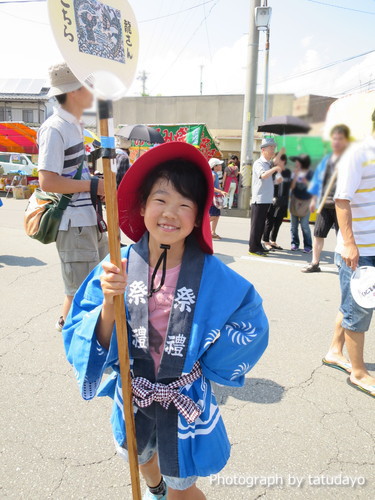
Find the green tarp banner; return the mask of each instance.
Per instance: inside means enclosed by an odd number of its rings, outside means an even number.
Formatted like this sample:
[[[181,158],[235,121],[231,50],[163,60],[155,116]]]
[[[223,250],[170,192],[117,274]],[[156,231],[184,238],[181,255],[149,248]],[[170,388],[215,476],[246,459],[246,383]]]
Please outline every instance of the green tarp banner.
[[[287,136],[273,136],[278,146],[278,148],[285,147],[287,156],[297,156],[300,154],[308,154],[311,159],[313,170],[325,155],[331,152],[330,143],[319,137],[314,137],[303,135],[299,136],[295,135]]]
[[[207,128],[205,124],[192,124],[170,125],[162,125],[148,125],[151,127],[156,129],[163,137],[165,142],[170,142],[174,141],[181,142],[185,142],[193,145],[198,148],[207,159],[207,160],[213,157],[221,157],[221,154]],[[134,154],[139,149],[141,154],[142,150],[148,149],[153,146],[143,141],[132,141],[132,147]]]

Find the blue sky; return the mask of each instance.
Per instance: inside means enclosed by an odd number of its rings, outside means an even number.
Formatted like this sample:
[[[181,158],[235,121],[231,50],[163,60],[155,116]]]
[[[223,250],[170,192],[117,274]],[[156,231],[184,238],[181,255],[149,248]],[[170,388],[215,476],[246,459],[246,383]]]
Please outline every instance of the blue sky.
[[[138,69],[148,72],[147,89],[152,94],[173,95],[199,93],[200,65],[203,65],[203,90],[205,94],[226,93],[240,93],[244,91],[247,37],[250,0],[133,0],[132,5],[139,23],[141,46]],[[351,90],[366,89],[372,84],[365,83],[375,79],[375,53],[298,78],[286,78],[339,60],[375,49],[375,0],[319,0],[270,0],[269,4],[273,9],[271,24],[270,91],[295,93],[299,95],[314,93],[326,95],[341,95]],[[10,77],[43,78],[47,76],[47,66],[61,59],[48,24],[47,7],[45,2],[37,3],[0,5],[0,32],[2,36],[2,78]],[[259,61],[259,92],[262,92],[263,37],[261,35]],[[199,7],[169,17],[149,22],[144,21],[177,12],[195,6]],[[129,93],[133,95],[140,92],[140,83],[136,79]],[[329,6],[328,4],[366,11],[362,13]]]

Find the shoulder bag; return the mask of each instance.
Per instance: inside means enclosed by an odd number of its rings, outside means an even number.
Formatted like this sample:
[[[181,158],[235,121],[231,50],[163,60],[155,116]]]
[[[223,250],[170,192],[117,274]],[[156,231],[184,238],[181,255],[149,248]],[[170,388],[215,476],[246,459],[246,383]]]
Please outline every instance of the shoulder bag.
[[[38,188],[31,197],[25,211],[24,220],[24,227],[27,235],[39,241],[44,244],[48,244],[56,241],[59,228],[64,211],[70,203],[73,194],[63,194],[60,199],[56,193],[51,193],[45,192]],[[84,160],[82,162],[73,179],[80,180],[82,173]]]

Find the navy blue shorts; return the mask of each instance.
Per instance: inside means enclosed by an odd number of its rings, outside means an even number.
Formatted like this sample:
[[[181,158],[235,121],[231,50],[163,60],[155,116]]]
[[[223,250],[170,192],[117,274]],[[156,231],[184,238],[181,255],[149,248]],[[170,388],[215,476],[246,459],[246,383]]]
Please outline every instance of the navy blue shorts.
[[[209,213],[209,215],[213,217],[220,216],[221,214],[221,213],[220,209],[216,208],[213,204],[210,208]]]

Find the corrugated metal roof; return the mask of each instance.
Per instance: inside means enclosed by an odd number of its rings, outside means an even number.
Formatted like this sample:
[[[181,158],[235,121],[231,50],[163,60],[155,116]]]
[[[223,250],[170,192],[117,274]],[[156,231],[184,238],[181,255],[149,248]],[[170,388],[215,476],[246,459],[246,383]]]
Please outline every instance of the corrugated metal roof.
[[[48,87],[44,79],[0,79],[0,93],[5,94],[39,94],[43,88]]]
[[[16,94],[0,93],[0,101],[10,101],[8,102],[15,101],[48,101],[49,99],[47,95],[48,90],[46,90],[46,92],[42,94]]]

